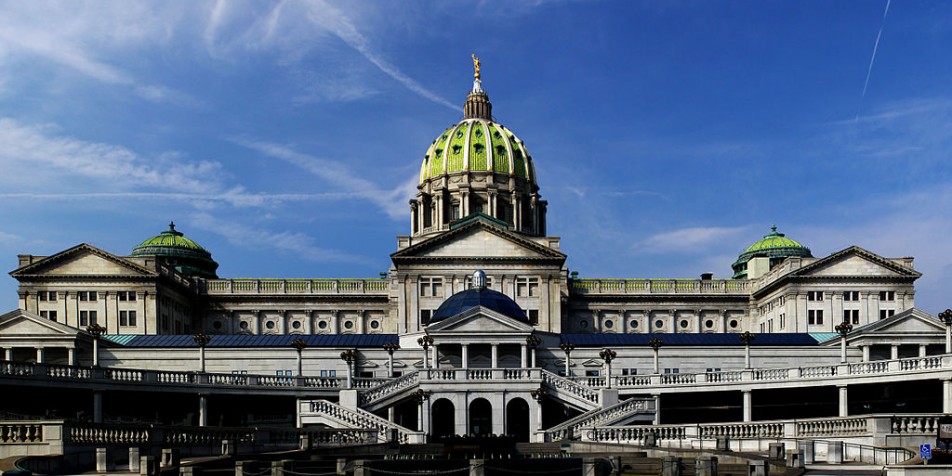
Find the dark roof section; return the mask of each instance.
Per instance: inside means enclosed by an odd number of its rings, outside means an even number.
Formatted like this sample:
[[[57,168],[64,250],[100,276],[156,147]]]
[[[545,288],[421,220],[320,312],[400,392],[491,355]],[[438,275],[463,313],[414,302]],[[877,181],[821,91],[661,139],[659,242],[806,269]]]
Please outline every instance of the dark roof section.
[[[398,337],[394,334],[293,335],[245,335],[211,335],[211,341],[207,344],[207,348],[266,347],[290,347],[292,342],[297,339],[303,339],[309,347],[352,348],[373,348],[380,347],[387,343],[398,343]],[[124,335],[108,335],[103,338],[120,344],[127,347],[152,348],[171,348],[198,347],[192,335],[137,335],[130,338]]]
[[[500,292],[487,288],[473,288],[455,294],[442,303],[430,320],[430,324],[459,314],[475,307],[480,306],[511,318],[524,322],[530,322],[522,309],[512,299]]]
[[[675,334],[661,333],[652,334],[561,334],[562,343],[570,343],[580,347],[629,346],[648,346],[648,341],[654,338],[662,339],[664,346],[729,346],[744,347],[737,333],[679,333]],[[751,347],[772,346],[817,346],[819,341],[810,334],[802,333],[783,334],[755,334],[755,338],[751,342]]]

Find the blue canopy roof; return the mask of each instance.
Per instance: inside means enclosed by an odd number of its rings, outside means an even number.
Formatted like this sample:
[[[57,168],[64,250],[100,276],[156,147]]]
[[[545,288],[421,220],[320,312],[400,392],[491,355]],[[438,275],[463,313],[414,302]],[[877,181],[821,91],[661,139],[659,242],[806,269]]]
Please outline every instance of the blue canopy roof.
[[[528,322],[528,318],[518,304],[504,294],[489,288],[472,288],[455,294],[442,303],[430,320],[430,324],[459,314],[475,307],[480,306],[514,319],[524,322]]]
[[[397,334],[354,334],[332,335],[325,334],[315,335],[241,335],[210,335],[211,339],[206,347],[210,348],[215,347],[223,348],[234,347],[289,347],[294,340],[301,339],[310,347],[331,347],[368,348],[379,347],[387,343],[398,343]],[[198,347],[192,335],[104,335],[103,339],[128,347],[165,348]]]
[[[563,343],[570,343],[580,347],[625,346],[647,346],[650,339],[657,338],[661,339],[665,346],[744,346],[737,333],[663,333],[641,334],[607,334],[603,333],[583,334],[574,334],[569,333],[560,335]],[[750,345],[754,346],[816,346],[820,341],[810,334],[802,333],[780,333],[768,334],[756,334]]]

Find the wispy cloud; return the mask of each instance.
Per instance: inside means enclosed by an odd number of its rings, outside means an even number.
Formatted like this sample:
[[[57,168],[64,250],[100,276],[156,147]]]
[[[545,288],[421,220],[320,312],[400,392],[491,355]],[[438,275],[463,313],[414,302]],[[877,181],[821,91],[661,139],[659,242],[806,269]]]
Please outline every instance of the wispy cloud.
[[[862,97],[865,98],[874,63],[878,50],[878,48],[885,25],[885,23],[891,1],[892,0],[887,0],[885,7],[884,12],[879,30],[877,34],[870,60],[866,77],[864,82],[864,86],[862,92]]]
[[[296,151],[286,146],[267,142],[251,140],[243,138],[232,138],[233,142],[244,147],[254,150],[267,156],[282,160],[306,171],[311,174],[324,180],[330,186],[350,191],[354,194],[374,204],[395,220],[404,217],[407,212],[407,200],[414,195],[416,180],[415,175],[392,189],[383,189],[376,184],[358,176],[348,168],[334,161],[323,159]]]
[[[636,248],[642,251],[652,253],[668,253],[673,252],[695,254],[709,254],[712,249],[716,249],[726,242],[743,242],[743,238],[750,234],[751,226],[740,226],[738,227],[691,227],[678,229],[655,234],[635,244]]]
[[[260,250],[266,248],[270,250],[276,249],[286,252],[292,253],[297,257],[316,262],[343,262],[370,266],[375,262],[366,257],[355,255],[338,250],[323,248],[315,245],[315,239],[303,233],[286,231],[276,232],[261,228],[226,220],[207,213],[195,213],[189,217],[189,225],[222,236],[231,244],[245,249]]]

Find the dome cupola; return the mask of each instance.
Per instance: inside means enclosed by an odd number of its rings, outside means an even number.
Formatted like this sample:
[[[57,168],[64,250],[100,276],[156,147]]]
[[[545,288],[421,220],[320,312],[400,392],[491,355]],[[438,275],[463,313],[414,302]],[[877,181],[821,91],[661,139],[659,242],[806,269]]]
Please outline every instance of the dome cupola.
[[[212,258],[210,253],[201,246],[175,229],[174,222],[170,222],[169,229],[142,242],[132,250],[131,256],[137,257],[144,256],[153,256],[163,259],[174,267],[179,272],[187,276],[217,279],[216,271],[219,265]]]
[[[789,257],[812,257],[810,249],[796,241],[786,237],[783,233],[779,233],[776,226],[772,226],[770,233],[766,234],[763,238],[747,247],[732,265],[734,279],[753,279],[762,275],[784,260]],[[758,264],[752,266],[752,259]]]
[[[486,274],[481,270],[477,270],[473,275],[472,279],[473,287],[455,294],[442,303],[430,319],[429,324],[441,321],[479,306],[497,313],[525,323],[530,321],[521,308],[514,300],[502,293],[487,287]]]
[[[423,157],[417,196],[410,201],[412,230],[412,236],[427,236],[448,230],[450,223],[476,213],[483,213],[507,224],[510,230],[534,236],[544,236],[546,203],[539,194],[533,162],[523,142],[509,129],[494,120],[488,94],[482,88],[479,58],[474,57],[474,82],[464,105],[462,120],[446,129],[431,142]]]

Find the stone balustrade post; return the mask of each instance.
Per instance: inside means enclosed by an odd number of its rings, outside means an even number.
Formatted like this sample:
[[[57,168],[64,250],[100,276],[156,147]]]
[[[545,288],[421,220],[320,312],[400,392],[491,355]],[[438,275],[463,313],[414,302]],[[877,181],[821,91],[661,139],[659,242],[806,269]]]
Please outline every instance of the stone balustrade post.
[[[140,459],[140,448],[136,447],[128,447],[128,451],[129,473],[139,473],[140,469],[141,460]]]
[[[160,476],[160,468],[158,462],[154,456],[149,455],[149,456],[140,456],[139,473],[140,476]]]
[[[247,473],[251,473],[251,461],[235,461],[235,476],[243,476]]]
[[[718,472],[717,471],[718,457],[708,456],[706,457],[697,457],[695,461],[695,476],[717,476]]]
[[[839,441],[827,441],[827,463],[832,464],[843,464],[843,442]]]
[[[749,464],[748,469],[749,467],[748,476],[768,476],[769,466],[765,460],[753,460],[748,463]]]
[[[798,451],[801,451],[803,455],[802,460],[804,464],[814,464],[815,460],[815,444],[813,440],[806,441],[802,441],[798,442]]]
[[[662,460],[662,467],[661,476],[681,476],[681,472],[682,458],[670,456],[665,456]]]
[[[108,469],[107,448],[96,448],[95,455],[95,459],[96,471],[99,473],[107,473]]]

